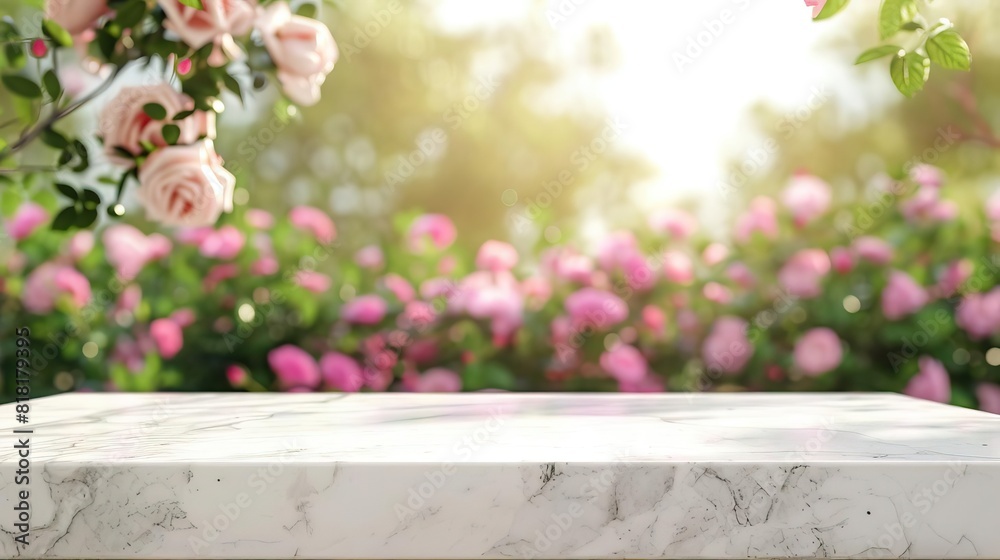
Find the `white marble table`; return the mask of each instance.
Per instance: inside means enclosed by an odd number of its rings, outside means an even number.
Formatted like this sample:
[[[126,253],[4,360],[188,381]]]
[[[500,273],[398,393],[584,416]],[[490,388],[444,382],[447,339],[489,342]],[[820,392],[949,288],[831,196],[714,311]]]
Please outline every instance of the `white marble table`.
[[[29,435],[14,434],[14,405],[0,406],[0,423],[8,441],[0,446],[0,558],[314,558],[318,559],[629,558],[1000,558],[1000,417],[893,395],[859,394],[540,395],[512,394],[418,395],[262,394],[72,394],[32,401]],[[16,545],[18,492],[29,488],[29,546]],[[18,437],[29,437],[30,486],[17,485]]]

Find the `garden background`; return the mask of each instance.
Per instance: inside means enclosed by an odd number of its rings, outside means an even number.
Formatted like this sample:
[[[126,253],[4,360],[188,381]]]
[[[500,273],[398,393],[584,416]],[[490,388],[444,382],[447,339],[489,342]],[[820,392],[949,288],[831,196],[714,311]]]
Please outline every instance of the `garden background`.
[[[803,3],[709,2],[690,7],[574,1],[482,3],[389,1],[324,3],[317,12],[339,43],[339,59],[316,106],[296,107],[267,89],[245,103],[226,93],[215,146],[237,180],[234,210],[209,227],[169,228],[147,221],[135,199],[125,197],[123,217],[102,217],[94,229],[57,231],[49,227],[61,204],[54,182],[65,176],[104,193],[115,189],[98,181],[104,161],[83,172],[0,174],[4,238],[0,244],[0,379],[3,402],[14,398],[17,328],[31,329],[34,391],[473,391],[477,390],[644,391],[895,391],[1000,413],[1000,335],[998,149],[1000,40],[992,33],[998,14],[987,1],[952,1],[923,7],[928,18],[948,17],[974,52],[971,72],[934,68],[926,86],[910,98],[899,95],[882,61],[854,67],[858,54],[877,41],[877,6],[855,2],[835,18],[816,21]],[[59,78],[67,95],[83,96],[101,80],[84,65],[65,67]],[[42,3],[3,0],[0,13],[29,28]],[[76,129],[91,130],[113,88],[70,120]],[[12,95],[3,97],[0,121],[25,109]],[[133,68],[120,81],[141,84],[148,74]],[[2,138],[16,137],[17,126],[4,126]]]

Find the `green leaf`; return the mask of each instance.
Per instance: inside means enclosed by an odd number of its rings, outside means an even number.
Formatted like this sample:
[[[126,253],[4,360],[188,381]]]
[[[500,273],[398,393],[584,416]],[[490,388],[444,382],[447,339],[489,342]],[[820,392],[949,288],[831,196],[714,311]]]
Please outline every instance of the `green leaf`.
[[[22,97],[33,99],[41,97],[42,92],[38,84],[29,79],[22,76],[14,75],[4,75],[0,78],[0,82],[11,92]]]
[[[297,8],[296,13],[297,15],[308,18],[314,18],[317,12],[317,8],[315,4],[311,3],[303,3]]]
[[[823,20],[831,17],[845,8],[849,0],[828,0],[820,12],[813,20]]]
[[[76,214],[74,225],[79,228],[88,228],[96,221],[98,214],[96,208],[85,208]]]
[[[911,52],[904,55],[894,57],[890,65],[890,75],[898,90],[907,97],[911,97],[921,90],[929,76],[930,62],[928,58],[916,52]]]
[[[143,1],[131,1],[120,7],[115,9],[115,18],[118,24],[125,28],[130,28],[135,26],[140,23],[146,11],[146,3]]]
[[[193,110],[188,110],[182,111],[174,115],[171,120],[175,121],[179,121],[184,119],[194,114],[195,110],[191,109]]]
[[[968,45],[960,35],[952,29],[945,29],[927,39],[926,48],[930,60],[942,67],[952,69],[969,71],[971,64],[971,55]]]
[[[884,39],[890,37],[901,29],[907,23],[911,22],[918,15],[918,8],[916,0],[883,0],[879,14],[879,20],[878,25],[880,37]]]
[[[83,190],[82,197],[83,205],[86,210],[96,209],[100,204],[101,199],[99,194],[93,190],[88,188]]]
[[[27,56],[23,44],[19,43],[9,43],[4,46],[4,55],[7,60],[7,66],[15,70],[23,68],[27,60]]]
[[[911,21],[906,23],[901,26],[901,30],[908,31],[915,31],[924,29],[924,25],[922,23],[915,21]]]
[[[62,92],[61,84],[57,76],[53,70],[49,69],[43,74],[42,83],[49,96],[53,101],[59,98]]]
[[[242,104],[243,98],[241,86],[238,80],[237,80],[232,76],[227,73],[223,73],[222,78],[223,82],[227,89],[228,89],[239,97]]]
[[[73,42],[71,34],[56,22],[50,19],[46,19],[43,21],[42,28],[43,34],[53,40],[58,45],[62,47],[67,47],[72,46]]]
[[[169,145],[175,145],[179,138],[180,134],[180,130],[178,126],[174,124],[168,124],[163,126],[161,132],[164,139]]]
[[[75,207],[71,206],[62,209],[56,216],[52,222],[51,229],[58,231],[65,231],[73,227],[77,220],[77,212]]]
[[[897,54],[904,49],[895,45],[882,45],[867,50],[862,53],[855,62],[855,65],[860,64],[881,58],[885,56]]]
[[[143,106],[144,112],[151,118],[154,120],[161,120],[165,119],[167,115],[166,110],[163,106],[157,103],[148,103]]]
[[[65,149],[70,143],[66,137],[57,131],[50,127],[48,127],[42,130],[41,137],[42,142],[51,147],[57,149]]]
[[[76,172],[81,172],[85,170],[89,167],[89,156],[87,148],[79,139],[73,141],[72,146],[80,160],[77,165],[71,169]]]
[[[69,185],[62,183],[56,183],[55,188],[64,196],[74,201],[80,200],[80,194],[76,189]]]
[[[205,10],[201,0],[177,0],[182,4],[201,10]]]

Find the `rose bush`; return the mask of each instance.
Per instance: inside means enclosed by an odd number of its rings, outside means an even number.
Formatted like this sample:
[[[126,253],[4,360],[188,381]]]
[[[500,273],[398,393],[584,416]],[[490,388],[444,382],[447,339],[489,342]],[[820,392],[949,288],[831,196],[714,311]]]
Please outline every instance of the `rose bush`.
[[[242,100],[276,79],[287,99],[300,105],[313,105],[320,99],[320,87],[337,62],[337,46],[329,30],[321,22],[292,12],[288,4],[279,0],[46,0],[43,23],[37,31],[22,30],[11,17],[0,20],[0,79],[4,93],[16,98],[16,120],[1,127],[0,134],[21,130],[17,136],[0,137],[0,188],[15,188],[40,176],[51,182],[51,172],[72,172],[71,178],[55,185],[65,202],[50,225],[53,229],[87,228],[95,223],[101,208],[115,219],[125,213],[121,201],[124,190],[135,183],[139,201],[149,219],[167,226],[205,226],[214,224],[222,213],[229,211],[234,179],[214,149],[217,115],[224,110],[223,91]],[[95,180],[118,187],[114,197],[104,196],[85,171],[105,166],[92,165],[88,139],[93,136],[103,143],[103,157],[119,167]],[[75,137],[62,123],[70,114],[91,103],[103,104],[98,129]],[[140,67],[164,70],[143,75],[151,84],[122,88],[105,100],[100,94],[113,87],[121,71]],[[85,70],[105,81],[85,93],[65,82],[67,67],[75,63],[77,74]],[[51,149],[51,165],[21,165],[25,149],[38,143]],[[20,120],[20,127],[6,127]],[[316,9],[308,3],[302,9]]]
[[[572,244],[517,248],[495,239],[473,249],[459,246],[452,221],[439,213],[410,217],[395,237],[377,245],[344,237],[327,214],[314,207],[297,207],[284,217],[240,206],[217,227],[180,228],[167,236],[116,223],[97,235],[104,243],[43,227],[53,214],[45,199],[26,201],[5,218],[9,239],[1,256],[0,335],[4,372],[14,368],[13,329],[30,324],[36,345],[31,366],[41,380],[35,386],[69,390],[227,390],[350,391],[567,390],[674,391],[697,390],[888,390],[1000,413],[1000,272],[998,216],[992,207],[969,205],[955,218],[913,222],[907,209],[931,187],[938,201],[950,200],[939,171],[916,167],[908,178],[877,182],[882,190],[858,203],[837,204],[823,179],[797,175],[776,199],[757,197],[733,220],[728,238],[697,231],[695,218],[677,209],[656,215],[648,230],[612,233],[588,251]],[[12,376],[4,376],[5,391],[11,391]]]

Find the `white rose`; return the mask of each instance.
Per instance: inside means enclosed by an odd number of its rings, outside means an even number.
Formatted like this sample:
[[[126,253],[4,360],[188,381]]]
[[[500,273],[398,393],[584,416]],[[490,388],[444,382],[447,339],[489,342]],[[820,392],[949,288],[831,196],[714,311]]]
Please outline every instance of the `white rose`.
[[[320,87],[334,67],[339,55],[337,46],[328,28],[316,20],[292,14],[288,5],[282,1],[268,6],[257,21],[265,45],[277,68],[277,74],[285,94],[297,104],[306,106],[315,104],[320,99]]]
[[[159,0],[158,2],[167,17],[164,26],[177,35],[190,47],[197,49],[209,43],[219,40],[225,35],[243,35],[251,31],[256,13],[256,2],[249,0],[202,0],[203,10],[184,5],[179,0]]]
[[[107,4],[107,0],[47,0],[45,4],[45,11],[46,17],[54,21],[73,35],[78,35],[94,27],[98,20],[110,11]]]
[[[223,211],[231,211],[235,177],[224,168],[210,141],[201,141],[190,145],[169,146],[155,150],[139,168],[138,177],[140,184],[137,195],[149,219],[168,225],[191,227],[211,225],[215,223]]]
[[[125,87],[103,108],[99,121],[99,130],[104,140],[105,152],[110,160],[124,165],[129,162],[114,149],[119,147],[136,156],[144,150],[141,144],[144,140],[155,146],[167,146],[162,134],[163,125],[173,123],[181,130],[177,144],[188,144],[196,142],[203,136],[213,140],[215,136],[215,113],[197,111],[181,121],[170,121],[175,114],[193,109],[194,103],[190,97],[173,89],[169,84],[163,83],[151,86]],[[153,120],[144,110],[144,106],[150,103],[160,104],[166,111],[166,120]]]

